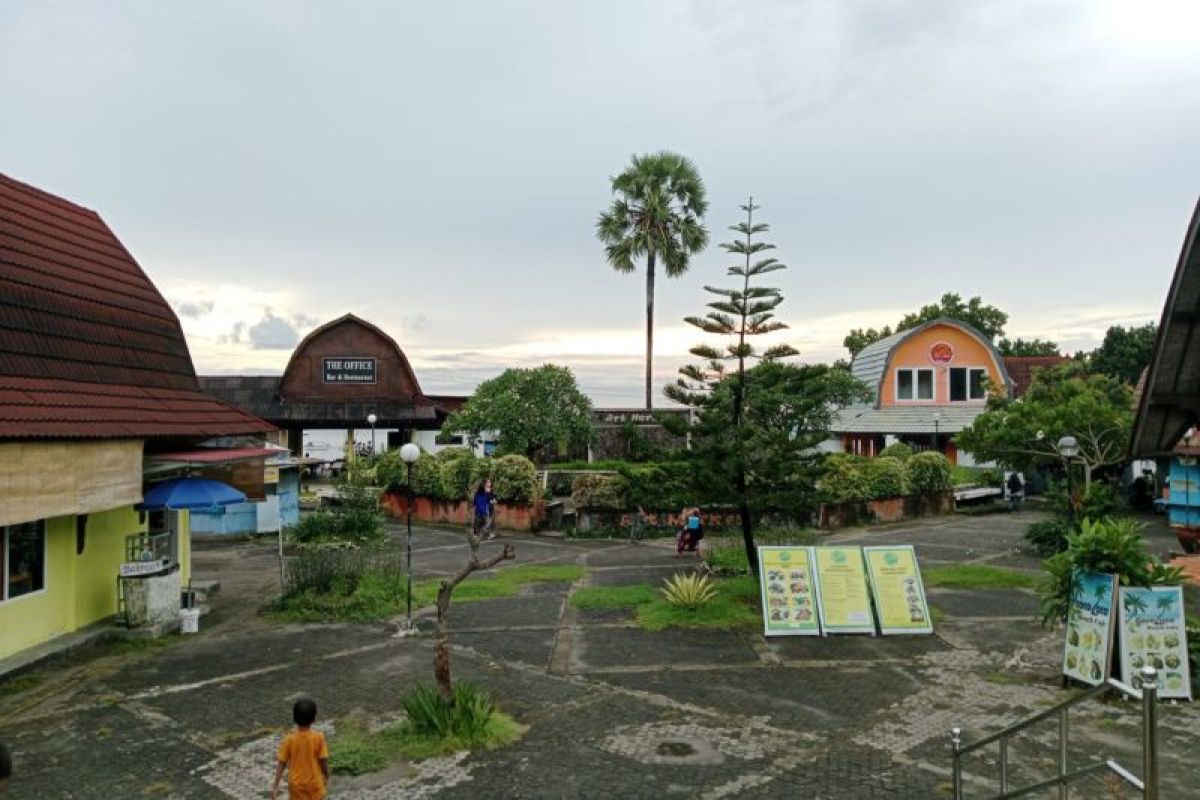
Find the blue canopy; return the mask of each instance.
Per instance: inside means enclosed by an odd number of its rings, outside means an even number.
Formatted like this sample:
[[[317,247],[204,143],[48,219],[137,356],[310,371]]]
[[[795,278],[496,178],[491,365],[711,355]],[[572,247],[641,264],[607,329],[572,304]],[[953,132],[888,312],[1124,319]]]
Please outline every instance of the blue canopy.
[[[198,510],[234,504],[246,501],[246,494],[220,481],[196,477],[183,477],[167,480],[153,485],[145,494],[140,508],[147,510],[178,509]]]

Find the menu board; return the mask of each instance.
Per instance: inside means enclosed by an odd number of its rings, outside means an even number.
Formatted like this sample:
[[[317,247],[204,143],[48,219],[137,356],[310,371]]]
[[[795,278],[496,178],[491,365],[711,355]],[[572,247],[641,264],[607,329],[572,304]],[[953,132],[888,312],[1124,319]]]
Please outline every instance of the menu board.
[[[861,548],[857,546],[813,547],[815,555],[818,607],[821,625],[825,633],[869,633],[873,635],[875,631]]]
[[[816,608],[816,583],[814,578],[812,551],[810,547],[759,546],[758,554],[764,626],[764,635],[820,635],[820,630]]]
[[[1121,652],[1121,672],[1123,682],[1135,688],[1141,688],[1140,670],[1145,666],[1154,666],[1158,672],[1158,693],[1160,697],[1191,699],[1190,675],[1183,603],[1182,587],[1176,586],[1145,587],[1121,587],[1120,594],[1119,612]]]
[[[892,546],[869,546],[863,548],[871,588],[880,629],[883,634],[928,634],[934,632],[913,545],[896,545]]]
[[[1116,575],[1090,572],[1077,572],[1073,574],[1071,596],[1068,610],[1066,642],[1063,663],[1063,673],[1067,676],[1091,685],[1098,685],[1109,677],[1111,663],[1113,626],[1115,622],[1114,609],[1117,581]]]

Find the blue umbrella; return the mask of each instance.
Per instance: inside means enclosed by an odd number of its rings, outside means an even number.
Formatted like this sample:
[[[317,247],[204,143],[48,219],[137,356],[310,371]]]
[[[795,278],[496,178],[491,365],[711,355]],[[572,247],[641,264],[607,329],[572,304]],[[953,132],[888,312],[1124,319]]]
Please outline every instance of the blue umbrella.
[[[167,480],[153,485],[145,494],[140,508],[147,510],[176,509],[204,509],[234,504],[246,501],[246,494],[220,481],[196,477],[181,477]]]

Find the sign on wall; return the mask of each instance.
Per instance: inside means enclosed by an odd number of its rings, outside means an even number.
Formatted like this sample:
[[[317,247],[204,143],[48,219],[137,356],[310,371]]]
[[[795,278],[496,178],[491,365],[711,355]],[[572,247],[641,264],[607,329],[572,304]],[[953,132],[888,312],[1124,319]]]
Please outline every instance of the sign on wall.
[[[1160,586],[1156,587],[1122,587],[1119,592],[1120,603],[1119,610],[1122,682],[1140,689],[1139,671],[1145,666],[1152,666],[1158,671],[1158,692],[1160,697],[1191,699],[1190,675],[1183,603],[1182,586]]]
[[[820,630],[816,605],[816,585],[811,548],[796,546],[759,546],[758,553],[764,627],[764,635],[820,635]]]
[[[955,357],[955,353],[952,345],[944,341],[940,341],[933,344],[929,349],[929,359],[931,363],[940,366],[946,366],[953,362]]]
[[[1113,628],[1115,623],[1114,609],[1117,581],[1116,575],[1091,572],[1077,572],[1073,575],[1071,596],[1068,610],[1066,640],[1063,662],[1063,674],[1091,685],[1097,685],[1107,679],[1111,665]]]
[[[327,384],[376,384],[376,359],[372,357],[347,357],[328,357],[323,359],[323,382]]]
[[[882,634],[928,634],[933,632],[931,618],[913,545],[896,545],[892,546],[869,546],[863,548],[876,612]]]
[[[821,625],[825,633],[869,633],[873,635],[875,631],[861,547],[856,546],[814,547],[817,584],[818,609]]]

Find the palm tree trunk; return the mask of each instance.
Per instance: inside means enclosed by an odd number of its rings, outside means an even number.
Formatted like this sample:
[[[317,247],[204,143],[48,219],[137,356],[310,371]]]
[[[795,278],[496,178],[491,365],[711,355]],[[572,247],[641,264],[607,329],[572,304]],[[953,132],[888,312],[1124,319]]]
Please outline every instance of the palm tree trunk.
[[[652,368],[653,334],[654,292],[656,254],[652,249],[647,255],[646,304],[646,317],[647,321],[646,338],[645,393],[645,402],[647,411],[652,409]]]

